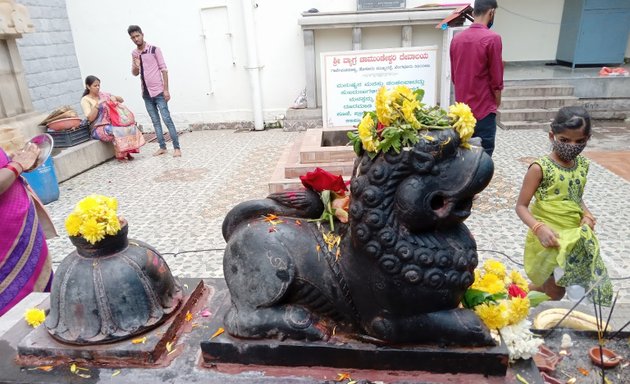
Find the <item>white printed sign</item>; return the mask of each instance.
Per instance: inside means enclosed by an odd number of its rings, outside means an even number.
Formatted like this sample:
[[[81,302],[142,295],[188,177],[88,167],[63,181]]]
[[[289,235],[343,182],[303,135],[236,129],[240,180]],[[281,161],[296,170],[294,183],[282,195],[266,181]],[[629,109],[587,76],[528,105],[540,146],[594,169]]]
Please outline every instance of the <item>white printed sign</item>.
[[[364,112],[376,109],[374,103],[376,93],[380,87],[385,86],[389,89],[399,85],[404,85],[412,89],[422,88],[425,92],[423,103],[431,106],[436,104],[436,89],[437,75],[436,66],[437,46],[429,47],[414,47],[387,49],[334,52],[326,52],[321,54],[321,70],[323,113],[324,128],[336,128],[356,126],[360,121]]]

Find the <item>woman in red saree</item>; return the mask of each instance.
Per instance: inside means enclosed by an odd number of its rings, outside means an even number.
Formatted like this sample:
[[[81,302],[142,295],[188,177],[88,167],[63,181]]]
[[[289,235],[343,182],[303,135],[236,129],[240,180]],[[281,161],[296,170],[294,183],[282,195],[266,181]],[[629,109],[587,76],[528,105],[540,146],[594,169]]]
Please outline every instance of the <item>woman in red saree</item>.
[[[90,124],[92,138],[106,142],[112,142],[114,146],[115,156],[120,161],[133,160],[132,153],[139,153],[139,149],[145,142],[142,134],[136,126],[133,114],[125,107],[122,104],[124,100],[120,96],[116,96],[100,91],[100,80],[96,77],[91,75],[86,77],[85,82],[86,89],[81,100],[81,106],[86,118]],[[117,116],[112,115],[114,112]]]
[[[0,317],[31,292],[49,292],[52,279],[52,265],[46,242],[43,228],[53,228],[47,219],[47,215],[41,215],[43,208],[29,189],[20,174],[24,171],[33,167],[38,155],[38,148],[31,144],[11,158],[0,148],[0,294]]]

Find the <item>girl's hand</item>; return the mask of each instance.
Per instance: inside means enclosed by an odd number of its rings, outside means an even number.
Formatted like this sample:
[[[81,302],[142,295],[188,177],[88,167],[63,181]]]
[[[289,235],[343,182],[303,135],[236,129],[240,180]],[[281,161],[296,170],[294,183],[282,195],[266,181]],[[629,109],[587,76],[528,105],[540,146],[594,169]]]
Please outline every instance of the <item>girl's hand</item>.
[[[535,233],[543,247],[548,248],[558,248],[560,245],[558,241],[558,237],[559,237],[557,233],[547,226],[543,224],[543,225],[539,227]]]
[[[590,230],[594,230],[596,223],[596,219],[593,217],[589,215],[586,215],[582,217],[580,224],[581,226],[585,224],[589,226],[592,229]]]

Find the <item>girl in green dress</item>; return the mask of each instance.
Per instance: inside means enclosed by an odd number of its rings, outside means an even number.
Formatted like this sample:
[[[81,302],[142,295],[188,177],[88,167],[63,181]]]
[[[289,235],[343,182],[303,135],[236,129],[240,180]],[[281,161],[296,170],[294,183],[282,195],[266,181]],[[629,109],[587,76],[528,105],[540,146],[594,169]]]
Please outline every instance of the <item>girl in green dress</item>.
[[[598,287],[592,290],[591,299],[606,305],[610,304],[612,297],[612,286],[605,266],[599,252],[599,244],[594,232],[596,220],[582,200],[589,167],[589,160],[580,154],[591,137],[591,121],[587,111],[581,107],[561,107],[552,123],[549,138],[552,145],[552,152],[531,164],[525,176],[516,207],[516,212],[519,217],[530,229],[526,236],[524,257],[525,271],[531,282],[530,289],[544,292],[554,300],[559,300],[564,296],[566,287],[588,289],[599,281]],[[530,210],[531,197],[535,198]]]

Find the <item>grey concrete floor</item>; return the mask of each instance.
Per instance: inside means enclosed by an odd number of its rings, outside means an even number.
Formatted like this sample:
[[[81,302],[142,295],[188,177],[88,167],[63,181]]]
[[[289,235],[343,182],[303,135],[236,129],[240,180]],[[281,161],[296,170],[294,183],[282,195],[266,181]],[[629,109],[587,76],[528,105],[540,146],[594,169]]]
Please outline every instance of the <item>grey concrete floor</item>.
[[[158,157],[150,156],[158,147],[153,143],[145,146],[135,160],[125,163],[110,161],[60,184],[60,199],[47,205],[61,236],[48,242],[55,266],[74,249],[67,237],[63,223],[75,204],[86,195],[96,193],[116,197],[119,202],[119,214],[128,219],[130,237],[147,242],[163,253],[174,274],[183,277],[222,277],[222,253],[225,243],[221,235],[221,223],[228,210],[241,201],[267,196],[267,183],[283,150],[303,133],[276,130],[258,132],[192,131],[180,137],[183,157],[174,159],[171,153]],[[546,133],[537,130],[507,131],[499,130],[497,134],[497,148],[494,155],[495,175],[490,185],[480,196],[467,223],[476,238],[481,262],[491,258],[504,261],[509,267],[520,269],[526,228],[514,213],[514,206],[522,179],[531,160],[550,152]],[[591,167],[585,201],[598,220],[598,233],[604,259],[613,278],[630,277],[630,227],[627,222],[630,215],[630,183],[595,162]],[[603,139],[629,149],[630,130],[613,130],[614,138],[609,134],[595,135],[591,145],[610,149],[611,145],[601,145]],[[620,302],[630,303],[630,279],[614,281],[615,288],[620,290]]]

